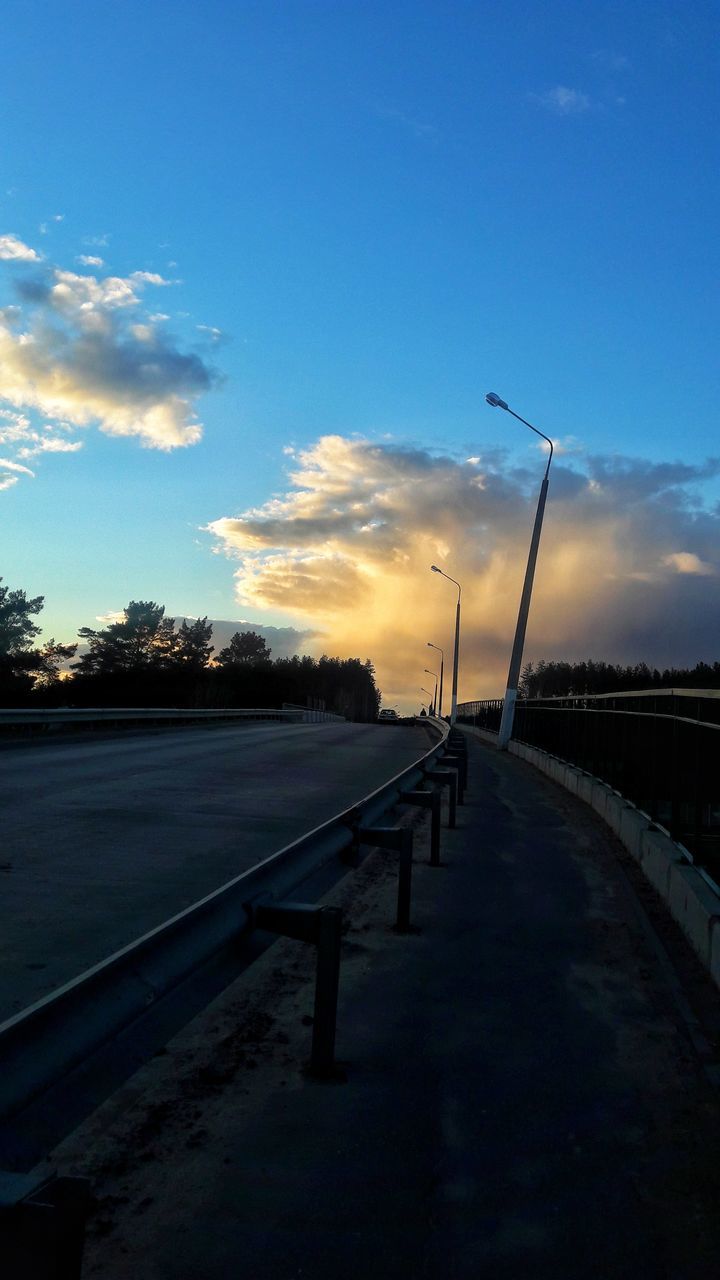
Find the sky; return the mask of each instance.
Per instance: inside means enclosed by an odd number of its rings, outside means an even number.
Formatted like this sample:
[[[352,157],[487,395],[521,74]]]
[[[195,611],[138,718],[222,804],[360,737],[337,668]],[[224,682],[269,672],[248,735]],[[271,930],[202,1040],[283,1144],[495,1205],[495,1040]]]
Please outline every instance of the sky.
[[[492,389],[556,444],[524,657],[685,664],[719,659],[720,446],[718,442],[718,11],[706,0],[436,2],[432,0],[125,1],[113,6],[54,0],[5,0],[0,60],[0,500],[3,510],[5,584],[45,598],[43,634],[65,642],[137,599],[162,602],[170,615],[216,619],[220,648],[238,624],[266,633],[276,655],[296,651],[372,658],[386,705],[416,711],[432,641],[451,659],[456,589],[429,569],[434,562],[463,585],[459,700],[502,694],[538,491],[546,461],[537,436],[483,398]]]

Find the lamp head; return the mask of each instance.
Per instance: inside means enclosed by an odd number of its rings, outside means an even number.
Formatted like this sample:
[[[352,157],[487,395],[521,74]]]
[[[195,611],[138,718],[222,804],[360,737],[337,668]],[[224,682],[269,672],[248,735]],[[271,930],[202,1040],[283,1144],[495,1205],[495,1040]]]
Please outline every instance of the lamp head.
[[[500,407],[506,410],[508,409],[507,403],[500,398],[496,393],[491,392],[486,394],[485,398],[487,403],[493,407]]]
[[[438,573],[442,573],[442,570],[436,566],[434,565],[430,565],[432,571]]]

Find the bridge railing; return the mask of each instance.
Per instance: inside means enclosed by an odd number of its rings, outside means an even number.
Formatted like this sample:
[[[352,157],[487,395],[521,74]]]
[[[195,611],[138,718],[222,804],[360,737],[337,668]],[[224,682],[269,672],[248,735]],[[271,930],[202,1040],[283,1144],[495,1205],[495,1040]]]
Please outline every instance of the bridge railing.
[[[146,707],[142,708],[32,708],[0,709],[0,731],[50,732],[67,727],[72,729],[126,727],[135,723],[147,727],[159,724],[178,724],[272,720],[288,723],[313,723],[329,721],[344,721],[344,717],[332,713],[286,704],[282,709],[276,708],[222,708],[214,709]]]
[[[697,690],[671,688],[591,695],[581,695],[517,701],[512,738],[541,749],[605,781],[680,840],[708,868],[715,879],[720,875],[720,690]],[[458,721],[497,732],[503,700],[486,700],[458,706]]]

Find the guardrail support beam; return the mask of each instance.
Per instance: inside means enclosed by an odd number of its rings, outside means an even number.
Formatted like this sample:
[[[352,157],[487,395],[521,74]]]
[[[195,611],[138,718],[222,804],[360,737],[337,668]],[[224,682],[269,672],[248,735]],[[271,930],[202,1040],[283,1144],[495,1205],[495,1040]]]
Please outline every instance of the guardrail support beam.
[[[292,902],[250,904],[254,924],[258,928],[317,945],[317,961],[312,1043],[309,1074],[321,1079],[337,1078],[341,1075],[334,1061],[343,912],[340,908]]]
[[[465,757],[459,754],[447,754],[442,759],[442,765],[457,769],[457,804],[461,805],[464,804],[464,788],[466,784],[466,780],[467,762]]]
[[[400,793],[399,799],[401,803],[410,804],[431,809],[431,842],[430,865],[435,867],[440,866],[440,832],[441,810],[441,796],[438,791],[432,790],[430,791],[408,791]]]
[[[357,834],[359,843],[399,851],[399,869],[396,932],[407,933],[410,927],[410,913],[413,848],[413,832],[408,828],[389,827],[367,828],[359,827]]]
[[[449,829],[454,829],[456,825],[456,814],[458,779],[457,769],[433,769],[424,769],[423,774],[425,779],[438,784],[448,786],[449,790],[449,814],[448,825]]]

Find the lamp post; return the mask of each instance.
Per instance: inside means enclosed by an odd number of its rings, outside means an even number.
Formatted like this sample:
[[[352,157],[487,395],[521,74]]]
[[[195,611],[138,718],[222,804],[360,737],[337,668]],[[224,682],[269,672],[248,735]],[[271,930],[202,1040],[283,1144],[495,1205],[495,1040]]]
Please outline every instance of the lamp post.
[[[442,720],[443,681],[444,663],[444,654],[443,649],[431,642],[427,642],[428,647],[432,647],[441,653],[441,665],[440,672],[439,693],[438,714]]]
[[[427,690],[423,687],[420,687],[420,691],[428,695],[429,703],[430,710],[432,706],[432,694]]]
[[[432,564],[431,570],[445,577],[458,587],[458,596],[456,610],[456,618],[454,648],[454,655],[451,708],[450,724],[454,725],[456,719],[457,703],[457,691],[458,671],[461,593],[461,588],[459,583],[438,567]]]
[[[425,673],[430,674],[434,677],[435,681],[435,687],[433,701],[433,715],[435,715],[437,707],[438,679],[437,673],[433,672],[426,668],[424,669]]]
[[[540,491],[531,541],[508,675],[498,740],[498,749],[507,750],[508,743],[511,738],[525,635],[529,611],[533,582],[548,488],[549,472],[553,454],[553,444],[551,440],[531,424],[517,414],[495,393],[488,393],[485,398],[489,406],[502,408],[546,441],[549,446],[549,455]]]

